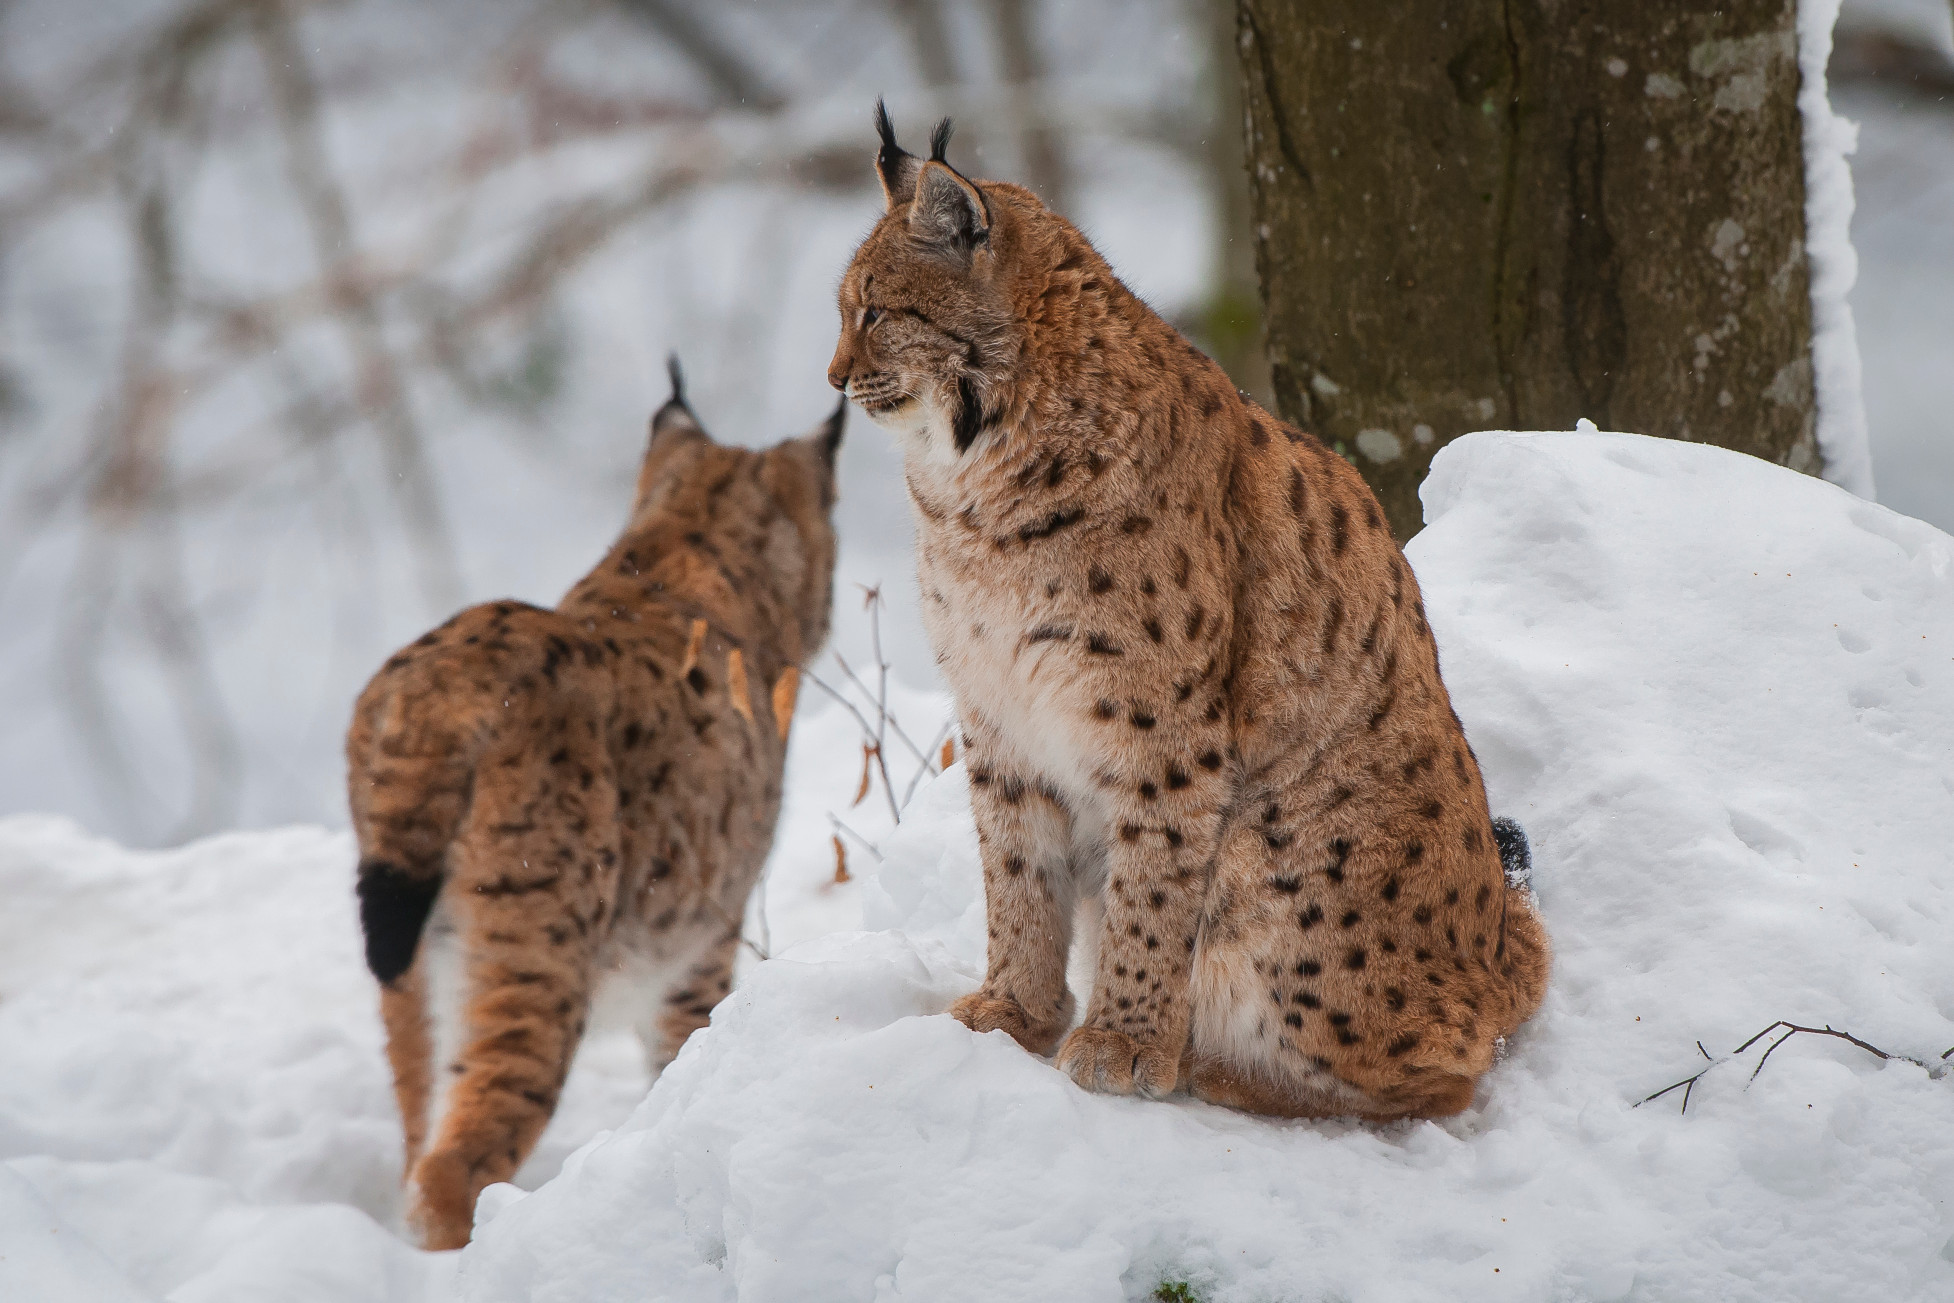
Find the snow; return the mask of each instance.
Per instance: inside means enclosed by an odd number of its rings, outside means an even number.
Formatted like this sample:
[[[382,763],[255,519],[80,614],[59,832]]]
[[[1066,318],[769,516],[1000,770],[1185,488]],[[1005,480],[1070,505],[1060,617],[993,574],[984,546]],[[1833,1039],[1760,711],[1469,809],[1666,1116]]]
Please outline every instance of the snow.
[[[1850,237],[1855,195],[1847,156],[1857,149],[1857,126],[1834,112],[1827,92],[1826,72],[1841,0],[1798,0],[1797,25],[1800,75],[1799,106],[1803,123],[1802,141],[1806,165],[1806,233],[1813,321],[1812,357],[1818,414],[1817,435],[1826,478],[1869,500],[1875,496],[1872,457],[1867,428],[1859,345],[1848,295],[1858,275],[1858,257]]]
[[[45,817],[0,821],[0,1296],[75,1299],[803,1300],[1140,1299],[1175,1281],[1207,1300],[1912,1300],[1954,1296],[1954,1075],[1800,1035],[1749,1082],[1765,1044],[1725,1061],[1740,1042],[1777,1018],[1834,1026],[1930,1064],[1954,1042],[1953,890],[1945,834],[1954,824],[1954,539],[1830,485],[1711,447],[1585,432],[1471,435],[1442,451],[1424,490],[1429,527],[1410,546],[1456,703],[1485,769],[1495,809],[1525,823],[1558,963],[1548,998],[1462,1117],[1442,1124],[1272,1123],[1197,1104],[1091,1097],[1000,1034],[976,1037],[938,1011],[978,980],[984,937],[978,863],[959,769],[924,787],[893,834],[848,804],[858,772],[852,721],[810,703],[795,742],[788,810],[768,881],[775,959],[755,965],[647,1096],[624,1042],[593,1039],[523,1191],[491,1188],[468,1250],[430,1259],[390,1238],[396,1153],[369,984],[358,966],[344,836],[305,829],[226,836],[167,853],[128,853]],[[826,814],[858,820],[885,857],[874,880],[833,888]],[[1690,1098],[1634,1102],[1707,1066]],[[926,732],[939,698],[901,698]]]

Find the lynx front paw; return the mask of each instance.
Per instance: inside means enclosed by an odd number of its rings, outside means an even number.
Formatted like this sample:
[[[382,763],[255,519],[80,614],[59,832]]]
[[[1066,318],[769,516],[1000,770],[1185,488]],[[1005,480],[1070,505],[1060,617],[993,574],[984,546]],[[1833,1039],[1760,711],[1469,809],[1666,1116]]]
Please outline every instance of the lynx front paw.
[[[1072,1031],[1057,1055],[1056,1066],[1083,1089],[1112,1094],[1138,1094],[1155,1099],[1173,1092],[1178,1080],[1179,1056],[1110,1028],[1084,1026]]]
[[[1068,993],[1063,1005],[1050,1020],[1035,1020],[1014,996],[993,994],[981,989],[957,1000],[947,1012],[975,1032],[1004,1030],[1029,1052],[1040,1055],[1048,1054],[1070,1021],[1072,1003]]]

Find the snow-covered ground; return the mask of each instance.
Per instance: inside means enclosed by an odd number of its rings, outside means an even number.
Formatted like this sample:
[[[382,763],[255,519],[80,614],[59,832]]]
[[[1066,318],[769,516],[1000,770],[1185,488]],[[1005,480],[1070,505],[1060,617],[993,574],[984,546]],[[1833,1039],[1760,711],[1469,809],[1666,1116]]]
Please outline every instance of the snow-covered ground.
[[[755,966],[647,1096],[628,1042],[593,1039],[525,1185],[490,1189],[470,1248],[433,1259],[393,1239],[395,1141],[370,987],[359,965],[344,836],[305,829],[226,836],[167,853],[126,853],[47,817],[0,823],[0,1297],[54,1300],[471,1300],[1144,1299],[1177,1282],[1203,1300],[1929,1300],[1954,1298],[1954,1075],[1801,1034],[1750,1080],[1769,1041],[1731,1053],[1774,1019],[1833,1026],[1931,1065],[1954,1044],[1954,876],[1954,538],[1829,486],[1722,450],[1617,435],[1483,433],[1446,449],[1424,491],[1430,526],[1411,547],[1457,706],[1485,768],[1495,807],[1526,824],[1558,963],[1548,999],[1464,1116],[1443,1124],[1271,1123],[1192,1103],[1090,1097],[999,1034],[976,1037],[939,1012],[981,969],[981,892],[960,771],[925,786],[893,834],[854,795],[858,751],[852,720],[810,704],[794,746],[792,796],[768,882],[775,960]],[[827,811],[859,819],[887,856],[876,878],[833,888]],[[1708,1067],[1688,1099],[1636,1100]],[[901,699],[920,732],[940,700]]]

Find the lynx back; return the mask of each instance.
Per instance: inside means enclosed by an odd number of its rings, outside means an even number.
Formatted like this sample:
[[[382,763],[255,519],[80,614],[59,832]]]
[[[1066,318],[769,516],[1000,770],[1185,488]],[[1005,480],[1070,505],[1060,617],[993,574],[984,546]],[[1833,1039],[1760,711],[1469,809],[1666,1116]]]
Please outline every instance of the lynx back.
[[[672,399],[655,415],[628,525],[608,555],[551,610],[507,600],[468,609],[390,658],[360,694],[347,742],[350,804],[361,853],[357,883],[369,965],[377,979],[405,1137],[410,1219],[433,1249],[466,1243],[479,1190],[513,1175],[550,1117],[594,1003],[625,1006],[656,1072],[727,993],[745,904],[771,845],[798,672],[826,638],[834,562],[834,464],[844,417],[840,409],[813,434],[759,453],[713,443],[686,404],[674,361]]]

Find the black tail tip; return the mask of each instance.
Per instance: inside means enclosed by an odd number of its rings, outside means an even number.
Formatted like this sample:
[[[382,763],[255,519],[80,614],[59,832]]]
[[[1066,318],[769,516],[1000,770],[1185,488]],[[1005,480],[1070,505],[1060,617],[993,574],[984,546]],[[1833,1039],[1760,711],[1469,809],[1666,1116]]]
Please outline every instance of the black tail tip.
[[[1529,887],[1531,875],[1531,857],[1528,839],[1520,824],[1508,817],[1501,816],[1492,819],[1492,829],[1505,877],[1509,886],[1520,890]]]
[[[387,861],[370,860],[361,862],[356,885],[367,965],[380,984],[390,985],[411,967],[424,926],[442,886],[438,876],[415,875]]]

